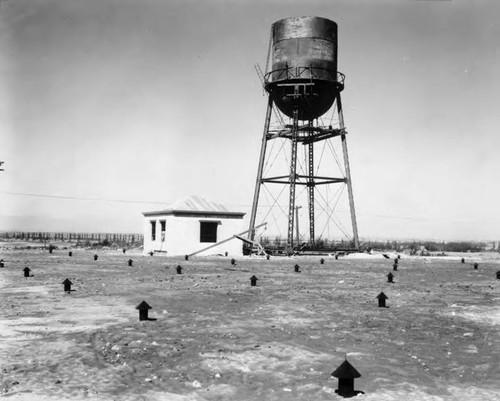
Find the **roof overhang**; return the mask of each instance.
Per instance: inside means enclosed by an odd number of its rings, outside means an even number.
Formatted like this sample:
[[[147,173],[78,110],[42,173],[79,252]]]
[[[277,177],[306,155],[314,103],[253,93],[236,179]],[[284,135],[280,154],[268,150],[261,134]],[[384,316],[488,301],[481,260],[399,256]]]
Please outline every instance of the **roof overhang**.
[[[178,217],[213,218],[238,219],[242,219],[245,213],[239,212],[217,211],[206,211],[184,210],[162,210],[164,211],[159,211],[143,212],[142,214],[146,217],[174,216]]]

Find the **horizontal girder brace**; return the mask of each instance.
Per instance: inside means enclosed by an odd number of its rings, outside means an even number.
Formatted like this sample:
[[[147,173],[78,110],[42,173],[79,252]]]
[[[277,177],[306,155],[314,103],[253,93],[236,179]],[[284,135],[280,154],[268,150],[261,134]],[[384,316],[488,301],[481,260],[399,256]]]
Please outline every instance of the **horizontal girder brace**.
[[[344,130],[338,130],[339,132],[335,133],[314,135],[309,137],[305,137],[301,140],[300,140],[304,145],[321,141],[338,136],[344,135],[346,131],[342,132]]]
[[[296,184],[299,185],[313,186],[318,185],[338,183],[347,183],[347,178],[323,177],[312,177],[312,181],[310,176],[298,175],[296,177]],[[278,177],[263,178],[260,183],[267,183],[288,184],[290,183],[289,176],[276,176]],[[304,179],[308,181],[301,181],[299,180]]]
[[[345,135],[346,133],[345,129],[324,129],[318,128],[311,130],[307,129],[299,130],[301,132],[319,132],[314,135],[298,135],[296,139],[298,143],[299,142],[306,144],[312,143],[324,140],[338,136]],[[280,138],[292,139],[292,134],[290,129],[286,129],[275,132],[267,134],[267,140],[275,139]]]

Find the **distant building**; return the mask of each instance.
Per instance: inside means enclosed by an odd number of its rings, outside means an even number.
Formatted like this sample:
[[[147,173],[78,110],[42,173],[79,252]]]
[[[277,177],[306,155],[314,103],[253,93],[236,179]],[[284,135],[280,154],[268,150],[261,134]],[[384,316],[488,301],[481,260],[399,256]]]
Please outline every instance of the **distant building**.
[[[245,213],[228,210],[225,206],[211,202],[197,196],[191,196],[174,203],[164,210],[147,212],[143,212],[144,218],[144,253],[157,252],[165,252],[169,256],[188,255],[213,245],[213,247],[199,254],[204,255],[218,254],[242,255],[243,243],[232,236],[243,231],[242,219]],[[216,246],[217,243],[230,238],[232,239]]]

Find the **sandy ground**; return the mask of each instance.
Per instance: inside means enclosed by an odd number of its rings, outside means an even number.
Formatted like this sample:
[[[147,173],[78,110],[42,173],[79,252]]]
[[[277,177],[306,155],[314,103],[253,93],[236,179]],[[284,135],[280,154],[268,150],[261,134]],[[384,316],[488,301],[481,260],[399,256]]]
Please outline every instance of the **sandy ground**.
[[[98,251],[99,260],[93,261],[93,250],[75,249],[71,258],[67,250],[13,249],[10,244],[0,244],[1,258],[5,259],[5,268],[0,268],[0,341],[1,397],[12,400],[174,400],[342,400],[335,392],[338,381],[329,375],[346,357],[363,376],[355,381],[355,388],[366,393],[354,399],[371,400],[500,400],[500,280],[496,280],[495,272],[500,270],[500,259],[497,254],[467,255],[465,264],[460,263],[460,255],[444,258],[402,257],[392,285],[385,276],[392,271],[393,261],[380,256],[351,255],[337,259],[328,256],[323,266],[319,257],[238,258],[235,266],[230,264],[231,256],[184,259],[142,255],[137,252]],[[157,320],[139,321],[136,307],[143,299],[152,306],[149,317]],[[387,308],[378,308],[376,297],[382,290],[388,297]],[[67,277],[73,282],[72,293],[64,293],[62,283]],[[259,278],[257,288],[249,285],[252,274]],[[22,269],[29,266],[33,277],[24,278]],[[301,266],[302,273],[293,273],[295,263]],[[183,275],[177,275],[175,266],[183,266]],[[480,263],[476,271],[472,266],[473,262]],[[131,257],[133,266],[126,265]]]

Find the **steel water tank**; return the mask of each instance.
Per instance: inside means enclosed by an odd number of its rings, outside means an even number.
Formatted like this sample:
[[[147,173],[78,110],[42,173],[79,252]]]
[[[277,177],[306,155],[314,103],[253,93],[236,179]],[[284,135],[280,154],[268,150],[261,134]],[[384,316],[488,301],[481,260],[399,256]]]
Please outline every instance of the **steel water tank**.
[[[285,115],[292,117],[294,108],[298,108],[298,116],[300,120],[311,120],[324,114],[332,105],[338,91],[343,90],[342,82],[338,81],[337,66],[337,24],[330,20],[318,17],[296,17],[279,20],[272,25],[272,68],[266,77],[266,88],[272,97],[274,102]]]

